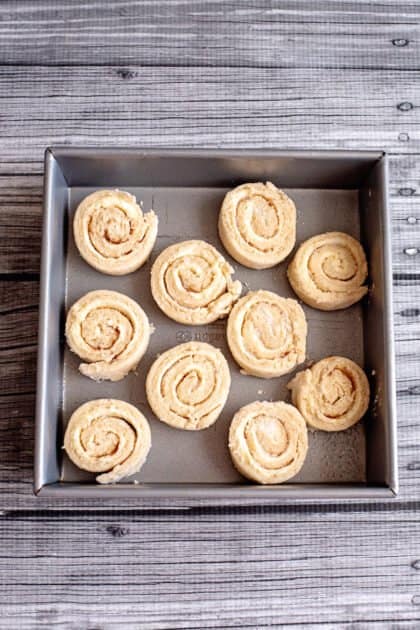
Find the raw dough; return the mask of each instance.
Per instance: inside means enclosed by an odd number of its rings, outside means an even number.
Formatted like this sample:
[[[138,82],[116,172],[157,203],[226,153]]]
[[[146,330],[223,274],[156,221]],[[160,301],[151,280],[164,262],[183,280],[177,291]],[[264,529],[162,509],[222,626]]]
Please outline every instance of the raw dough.
[[[257,401],[243,407],[234,415],[229,432],[229,449],[235,466],[241,474],[262,484],[277,484],[286,481],[297,474],[303,465],[308,449],[308,442],[307,429],[304,419],[296,408],[284,402],[265,402]]]
[[[118,292],[105,290],[99,290],[87,293],[72,306],[67,316],[66,325],[66,338],[71,350],[88,363],[80,364],[79,369],[81,373],[95,380],[105,380],[118,381],[125,377],[130,371],[134,370],[147,349],[150,336],[150,325],[143,309],[132,299]]]
[[[81,202],[76,211],[73,226],[76,245],[81,255],[87,263],[99,271],[112,275],[121,275],[130,273],[141,267],[150,255],[157,236],[158,219],[153,210],[144,215],[141,208],[137,203],[135,197],[127,192],[116,190],[100,190],[89,195]]]
[[[272,267],[285,259],[294,247],[296,238],[296,210],[295,205],[289,197],[270,182],[264,183],[247,183],[239,186],[227,193],[221,207],[218,224],[220,238],[224,246],[233,258],[246,267],[257,269],[263,269]]]
[[[251,292],[239,300],[229,316],[227,328],[227,338],[229,347],[235,360],[242,368],[245,373],[265,378],[277,377],[288,373],[305,360],[307,325],[303,310],[296,300],[283,298],[269,291],[262,290]]]
[[[151,435],[149,425],[146,419],[140,411],[132,405],[124,401],[112,399],[96,399],[88,402],[80,406],[72,415],[67,426],[64,439],[64,448],[70,458],[76,466],[87,471],[102,473],[95,480],[102,484],[113,483],[139,471],[145,461],[151,446]]]
[[[288,387],[291,391],[293,404],[300,410],[308,425],[314,428],[329,431],[341,431],[350,427],[359,421],[368,409],[370,393],[368,380],[364,372],[355,362],[343,357],[333,356],[323,359],[316,363],[310,368],[298,373],[289,383]]]
[[[321,310],[331,311],[346,308],[360,300],[368,291],[367,286],[362,286],[366,279],[368,271],[366,257],[361,244],[355,239],[347,234],[339,232],[330,232],[314,236],[301,244],[288,268],[287,272],[290,283],[297,295],[308,305]]]
[[[172,319],[180,323],[196,325],[207,324],[225,316],[229,313],[234,302],[239,298],[242,289],[240,281],[233,281],[231,277],[234,271],[220,253],[210,244],[199,240],[190,240],[169,246],[158,257],[153,265],[151,275],[151,288],[154,299],[163,312]]]
[[[194,430],[205,429],[215,422],[220,414],[227,399],[230,387],[231,378],[227,362],[221,351],[207,343],[197,342],[192,342],[179,345],[165,352],[158,357],[151,367],[146,380],[146,392],[149,403],[156,416],[162,421],[174,427],[181,429]]]

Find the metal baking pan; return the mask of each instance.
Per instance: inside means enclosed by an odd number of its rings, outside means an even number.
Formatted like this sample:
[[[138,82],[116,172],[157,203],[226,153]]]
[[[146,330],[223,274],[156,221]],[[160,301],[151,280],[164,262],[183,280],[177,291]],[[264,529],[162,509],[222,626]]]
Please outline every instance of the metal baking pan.
[[[35,458],[35,492],[40,496],[125,498],[131,505],[146,506],[149,499],[164,500],[166,507],[171,499],[221,501],[239,504],[243,501],[334,500],[392,497],[397,493],[397,463],[391,283],[390,219],[387,207],[387,159],[382,152],[315,152],[196,150],[164,150],[48,148],[45,160],[45,205],[42,259]],[[304,306],[309,326],[307,363],[331,354],[345,355],[364,366],[372,386],[371,407],[364,421],[344,433],[311,432],[309,453],[301,473],[288,484],[276,486],[257,486],[243,479],[232,466],[227,447],[228,426],[236,409],[256,399],[289,400],[286,385],[289,377],[267,380],[241,375],[226,346],[224,320],[204,327],[185,327],[169,320],[158,309],[150,295],[150,267],[159,252],[173,242],[191,238],[205,239],[225,253],[217,235],[217,214],[225,191],[245,181],[272,181],[293,197],[298,210],[297,243],[324,230],[341,230],[361,239],[368,257],[370,293],[364,302],[342,311],[322,312]],[[118,383],[96,383],[78,373],[79,358],[69,352],[64,339],[65,314],[70,305],[88,290],[108,288],[124,292],[142,304],[155,328],[148,351],[136,371]],[[233,387],[221,417],[211,428],[200,432],[178,431],[158,421],[147,405],[144,389],[145,375],[157,354],[181,342],[193,339],[207,341],[221,348],[230,363]],[[112,487],[95,484],[94,475],[75,468],[61,449],[64,428],[73,410],[83,402],[98,397],[117,397],[135,404],[151,422],[152,450],[141,472]],[[88,266],[76,252],[71,226],[73,213],[83,196],[101,187],[126,189],[159,215],[159,236],[150,260],[138,272],[122,277],[105,276]],[[266,288],[285,296],[294,296],[285,276],[287,261],[267,271],[250,270],[231,260],[237,276],[248,289]]]

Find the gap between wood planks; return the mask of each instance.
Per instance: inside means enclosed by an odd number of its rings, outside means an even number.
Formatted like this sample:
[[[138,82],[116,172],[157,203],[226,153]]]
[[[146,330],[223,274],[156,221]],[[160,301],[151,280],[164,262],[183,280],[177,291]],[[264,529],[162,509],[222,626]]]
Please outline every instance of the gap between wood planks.
[[[159,519],[163,516],[175,516],[180,512],[187,512],[189,517],[215,516],[219,515],[225,517],[242,515],[246,516],[303,515],[308,516],[321,513],[330,515],[337,514],[345,521],[347,516],[358,514],[369,514],[369,519],[376,514],[403,512],[411,512],[420,523],[420,501],[392,501],[386,502],[369,501],[365,503],[359,501],[342,503],[338,501],[327,503],[313,503],[309,502],[292,505],[272,505],[220,506],[205,506],[162,508],[158,507],[148,508],[121,508],[116,515],[114,508],[100,507],[72,507],[72,513],[60,506],[56,509],[52,508],[36,509],[6,509],[0,510],[0,518],[13,521],[21,520],[26,522],[29,518],[59,520],[63,518],[68,521],[79,520],[80,511],[86,512],[86,518],[94,520],[97,516],[105,518],[109,517],[122,519],[126,516],[150,517]],[[275,518],[275,523],[282,522]]]

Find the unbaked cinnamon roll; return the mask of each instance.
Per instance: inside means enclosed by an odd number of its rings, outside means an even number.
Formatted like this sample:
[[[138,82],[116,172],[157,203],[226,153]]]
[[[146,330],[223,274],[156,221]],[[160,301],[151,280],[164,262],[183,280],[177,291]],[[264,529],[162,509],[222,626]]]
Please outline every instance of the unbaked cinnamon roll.
[[[147,349],[150,336],[150,324],[144,311],[134,300],[118,292],[105,290],[89,292],[72,305],[68,313],[66,323],[66,338],[71,350],[87,363],[80,363],[79,369],[82,374],[96,380],[105,380],[118,381],[125,377],[130,371],[134,370]]]
[[[281,483],[295,476],[303,466],[308,448],[308,441],[307,428],[304,420],[298,410],[293,406],[283,402],[263,402],[257,401],[243,407],[234,415],[229,432],[229,449],[235,466],[242,475],[261,484],[276,484]]]
[[[346,308],[360,300],[367,293],[368,288],[363,285],[367,277],[367,263],[365,254],[361,245],[358,241],[347,234],[339,232],[330,232],[315,236],[302,243],[289,266],[287,272],[290,283],[297,295],[308,305],[318,309],[328,311]]]
[[[154,299],[163,312],[170,318],[180,323],[196,325],[207,324],[225,316],[229,313],[234,302],[239,298],[241,291],[241,282],[232,280],[233,269],[216,249],[208,243],[200,240],[192,240],[175,244],[165,249],[157,258],[153,265],[151,275],[151,288]]]
[[[227,193],[221,206],[218,225],[220,238],[224,246],[233,258],[246,267],[261,269],[272,267],[286,258],[293,248],[296,240],[296,211],[295,204],[286,194],[271,183],[247,183],[239,186]]]
[[[355,362],[343,357],[334,356],[323,359],[316,363],[310,368],[298,373],[287,386],[291,391],[293,404],[298,408],[308,425],[316,429],[320,429],[324,431],[341,431],[347,429],[358,422],[364,415],[368,409],[370,393],[368,380],[364,372]]]
[[[227,342],[234,358],[246,374],[267,378],[277,377],[288,373],[305,360],[307,325],[304,313],[297,301],[281,297],[269,291],[262,290],[251,292],[239,300],[229,316],[227,328]]]
[[[87,263],[99,271],[112,275],[121,275],[130,273],[141,267],[150,255],[157,236],[158,218],[153,211],[143,214],[141,207],[137,203],[135,197],[128,192],[116,190],[100,190],[89,195],[80,203],[75,213],[73,226],[76,245],[81,255]]]
[[[145,461],[151,446],[151,435],[148,422],[141,412],[134,406],[124,401],[112,399],[99,399],[90,401],[80,406],[72,415],[67,426],[64,439],[64,448],[67,454],[74,464],[84,470],[101,474],[96,477],[96,481],[102,484],[113,483],[139,471]]]
[[[149,403],[156,416],[162,421],[176,428],[191,430],[198,430],[207,428],[216,421],[224,406],[229,392],[231,379],[227,362],[220,350],[206,343],[198,342],[189,342],[174,347],[160,355],[152,365],[146,379],[146,392]]]

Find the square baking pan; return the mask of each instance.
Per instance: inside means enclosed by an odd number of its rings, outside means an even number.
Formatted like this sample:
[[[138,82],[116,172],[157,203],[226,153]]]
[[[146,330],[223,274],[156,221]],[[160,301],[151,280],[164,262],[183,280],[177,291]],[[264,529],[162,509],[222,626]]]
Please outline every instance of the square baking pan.
[[[335,500],[392,497],[398,492],[392,315],[390,221],[387,205],[387,157],[381,152],[299,152],[252,150],[163,150],[52,148],[46,151],[44,223],[42,258],[35,453],[35,491],[37,495],[76,498],[124,498],[131,506],[147,507],[148,501],[169,503],[181,499],[186,506],[200,499],[213,503],[232,503]],[[332,354],[347,356],[363,366],[369,378],[372,391],[370,408],[363,421],[345,432],[309,432],[309,453],[300,474],[288,483],[275,486],[259,486],[244,480],[232,466],[227,447],[228,426],[236,409],[254,400],[289,400],[286,385],[291,375],[275,379],[260,379],[242,375],[227,349],[223,319],[208,326],[188,327],[169,320],[154,303],[150,291],[150,267],[159,252],[173,242],[194,238],[207,240],[224,253],[247,290],[262,288],[295,298],[286,278],[287,261],[271,269],[260,271],[247,269],[229,258],[216,235],[218,212],[225,192],[246,181],[271,181],[293,197],[298,211],[297,244],[314,234],[335,230],[344,231],[360,239],[368,256],[370,293],[364,301],[342,311],[322,312],[303,305],[308,321],[307,364]],[[155,328],[148,351],[136,371],[117,383],[91,381],[78,372],[79,359],[67,349],[64,337],[65,312],[87,290],[109,289],[123,292],[140,302]],[[207,430],[196,432],[178,431],[157,420],[148,407],[144,391],[145,376],[156,355],[187,340],[207,341],[221,348],[229,362],[233,381],[229,399],[218,421]],[[151,422],[152,448],[146,463],[138,474],[110,487],[96,484],[94,475],[74,467],[61,448],[65,427],[72,412],[84,401],[106,397],[123,399],[136,405]],[[138,272],[118,277],[104,275],[89,267],[78,254],[73,240],[72,217],[79,202],[90,192],[102,188],[119,188],[133,192],[146,210],[153,208],[159,217],[159,236],[149,261]]]

